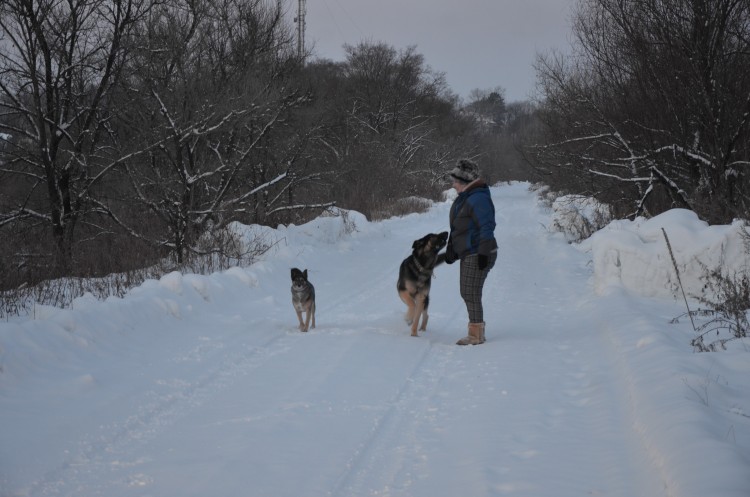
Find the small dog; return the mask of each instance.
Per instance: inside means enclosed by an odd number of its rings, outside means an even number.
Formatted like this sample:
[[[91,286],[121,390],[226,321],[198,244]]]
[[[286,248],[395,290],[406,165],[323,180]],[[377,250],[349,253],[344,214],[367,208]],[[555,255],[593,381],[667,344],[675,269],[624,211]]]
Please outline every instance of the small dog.
[[[299,321],[299,329],[303,332],[307,332],[310,327],[312,319],[312,328],[315,329],[315,310],[316,306],[315,299],[315,290],[313,285],[308,281],[307,270],[301,271],[297,268],[291,268],[291,274],[292,284],[291,288],[292,298],[292,302]],[[302,312],[306,312],[306,318],[303,323]]]
[[[406,321],[411,327],[411,336],[418,336],[417,332],[420,316],[422,320],[420,330],[425,332],[428,318],[429,295],[434,267],[445,261],[445,254],[437,254],[447,244],[448,232],[443,232],[438,234],[429,234],[414,242],[412,246],[413,252],[400,265],[397,287],[400,298],[409,307],[405,316]]]

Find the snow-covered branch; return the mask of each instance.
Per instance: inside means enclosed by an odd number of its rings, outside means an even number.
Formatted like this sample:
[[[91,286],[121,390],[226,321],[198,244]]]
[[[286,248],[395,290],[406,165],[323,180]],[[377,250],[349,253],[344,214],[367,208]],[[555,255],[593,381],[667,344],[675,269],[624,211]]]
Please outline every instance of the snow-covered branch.
[[[306,204],[301,204],[281,206],[271,210],[267,214],[269,215],[274,214],[279,212],[295,210],[312,209],[327,209],[335,206],[337,202],[327,202],[329,203]]]

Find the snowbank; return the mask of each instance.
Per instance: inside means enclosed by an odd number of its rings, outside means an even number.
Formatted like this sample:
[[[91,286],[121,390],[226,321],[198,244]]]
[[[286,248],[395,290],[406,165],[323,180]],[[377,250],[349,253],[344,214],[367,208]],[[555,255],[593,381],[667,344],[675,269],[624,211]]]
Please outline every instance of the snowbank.
[[[601,295],[614,286],[620,286],[641,295],[651,297],[668,297],[678,295],[680,288],[665,236],[666,232],[679,273],[679,280],[689,298],[701,295],[705,283],[702,278],[710,270],[720,268],[725,275],[732,275],[747,270],[748,264],[743,234],[747,231],[741,220],[729,225],[711,226],[700,220],[694,212],[683,209],[672,209],[651,219],[639,218],[633,221],[623,220],[614,221],[577,246],[583,250],[590,251],[593,262],[595,291]]]

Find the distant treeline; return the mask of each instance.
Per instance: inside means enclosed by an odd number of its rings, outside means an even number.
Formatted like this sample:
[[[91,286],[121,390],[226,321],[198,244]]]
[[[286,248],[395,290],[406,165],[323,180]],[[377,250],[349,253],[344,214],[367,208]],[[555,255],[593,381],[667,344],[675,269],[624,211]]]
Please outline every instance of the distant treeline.
[[[0,11],[0,291],[64,276],[93,277],[145,267],[165,259],[178,267],[194,259],[237,250],[225,228],[232,222],[269,225],[304,222],[333,206],[361,211],[371,219],[397,214],[408,197],[436,198],[447,186],[445,174],[461,156],[477,160],[487,181],[541,180],[560,192],[589,194],[610,205],[622,216],[655,214],[672,207],[687,207],[714,223],[748,216],[746,168],[750,165],[750,8],[747,0],[661,1],[580,0],[575,20],[576,51],[573,57],[547,55],[538,59],[539,93],[537,102],[506,102],[502,88],[475,90],[465,102],[451,91],[440,72],[432,70],[414,47],[399,48],[367,42],[345,47],[345,60],[336,62],[298,54],[293,32],[275,1],[255,0],[84,0],[77,2],[3,0]]]
[[[346,47],[346,61],[336,63],[297,54],[293,33],[275,2],[259,0],[87,0],[76,2],[5,0],[0,6],[0,256],[0,286],[5,289],[60,276],[93,276],[140,267],[168,257],[178,266],[193,257],[224,250],[224,226],[233,221],[271,225],[304,221],[333,205],[359,210],[370,216],[387,215],[400,199],[411,196],[435,197],[445,186],[443,176],[459,156],[474,156],[494,179],[523,175],[518,154],[500,138],[509,118],[501,92],[479,92],[475,106],[492,115],[485,117],[464,109],[441,75],[429,69],[414,48],[399,50],[378,42]],[[496,155],[508,151],[516,156],[509,168]],[[530,109],[517,109],[519,122]]]

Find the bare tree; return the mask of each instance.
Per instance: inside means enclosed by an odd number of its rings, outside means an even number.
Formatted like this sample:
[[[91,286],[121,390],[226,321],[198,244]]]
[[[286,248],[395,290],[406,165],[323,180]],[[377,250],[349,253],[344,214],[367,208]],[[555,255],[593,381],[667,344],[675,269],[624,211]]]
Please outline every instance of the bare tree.
[[[147,161],[128,161],[128,174],[137,205],[158,218],[166,228],[166,233],[150,237],[151,241],[169,249],[180,263],[188,252],[197,250],[195,241],[208,229],[222,226],[244,213],[256,222],[263,222],[268,212],[291,199],[282,193],[301,178],[294,171],[302,149],[304,130],[297,133],[285,129],[290,110],[306,102],[307,96],[293,89],[288,77],[299,66],[293,51],[292,37],[284,23],[279,8],[261,0],[171,0],[153,11],[148,23],[146,41],[134,60],[131,87],[133,102],[126,116],[137,150],[156,138],[160,146],[151,150]],[[143,232],[133,229],[136,236],[144,236]]]
[[[354,46],[345,44],[347,59],[341,67],[341,76],[345,82],[338,100],[341,132],[332,136],[327,142],[336,160],[345,164],[347,193],[344,203],[365,210],[364,205],[391,204],[399,196],[422,193],[435,186],[456,153],[454,140],[440,135],[440,127],[443,121],[455,117],[455,108],[447,99],[443,74],[432,72],[425,64],[423,56],[413,47],[400,51],[383,43],[363,43]]]
[[[68,0],[4,0],[0,5],[0,103],[0,137],[4,144],[0,149],[0,174],[14,187],[4,198],[0,215],[0,228],[28,229],[47,228],[49,235],[36,235],[37,244],[48,237],[53,241],[55,260],[59,268],[67,269],[75,256],[76,229],[82,224],[111,213],[97,189],[125,159],[112,145],[111,126],[116,107],[111,95],[122,76],[122,70],[132,47],[137,24],[157,2],[153,0]]]
[[[564,187],[594,196],[616,205],[622,215],[655,214],[673,206],[690,208],[710,222],[726,222],[735,217],[747,217],[750,212],[746,170],[750,163],[750,4],[745,0],[580,0],[573,24],[578,48],[573,58],[550,56],[540,58],[538,68],[544,103],[540,112],[548,126],[548,143],[535,149],[536,163]]]

